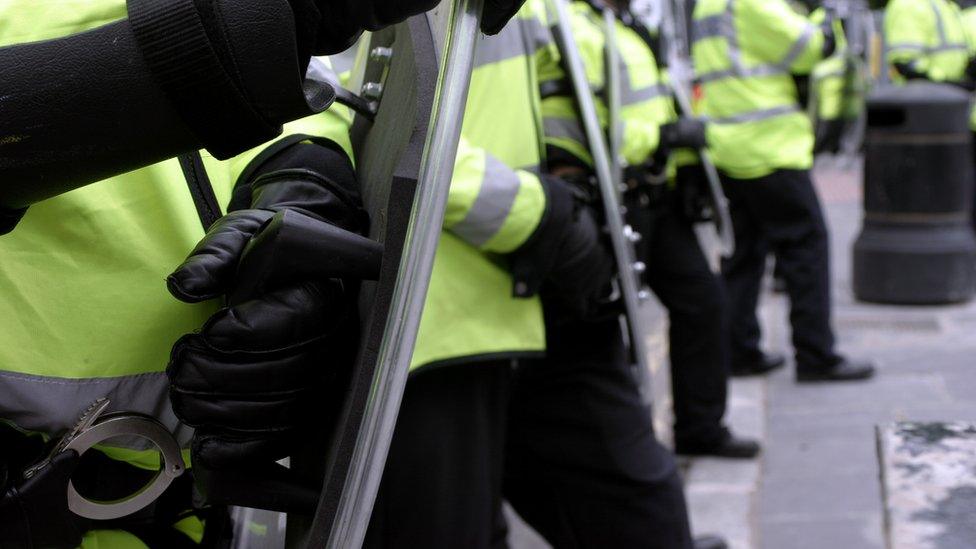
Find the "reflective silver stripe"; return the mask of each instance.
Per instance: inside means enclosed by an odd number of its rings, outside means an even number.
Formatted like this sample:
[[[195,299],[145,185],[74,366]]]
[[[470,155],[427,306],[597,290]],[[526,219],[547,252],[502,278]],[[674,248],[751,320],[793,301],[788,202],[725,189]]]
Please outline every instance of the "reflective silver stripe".
[[[906,51],[916,51],[931,54],[946,51],[954,51],[958,50],[963,51],[968,51],[968,47],[966,45],[958,44],[950,44],[935,47],[911,43],[904,44],[892,44],[887,47],[887,52]]]
[[[935,1],[936,0],[928,0],[933,12],[935,19],[937,32],[939,39],[939,46],[942,47],[949,44],[943,19],[940,11]]]
[[[532,54],[553,42],[548,28],[535,18],[531,19],[515,19],[516,24],[508,24],[498,35],[485,38],[479,44],[476,52],[475,69],[485,66]]]
[[[630,67],[624,58],[620,55],[620,78],[621,82],[620,99],[621,106],[628,106],[647,101],[670,94],[670,88],[663,83],[659,83],[644,87],[638,88],[633,88]]]
[[[659,84],[635,89],[630,87],[629,80],[624,82],[626,82],[621,94],[621,102],[623,106],[628,106],[639,103],[670,95],[671,91],[669,86],[665,84]]]
[[[737,30],[735,24],[735,0],[728,0],[725,15],[727,19],[727,23],[726,27],[729,34],[726,38],[728,43],[728,50],[733,70],[741,74],[745,69],[741,56],[739,45]]]
[[[901,51],[905,51],[920,52],[927,55],[949,51],[969,51],[968,45],[957,43],[950,43],[948,37],[944,20],[942,14],[934,0],[928,0],[935,20],[937,34],[939,43],[935,46],[931,46],[924,44],[913,43],[889,44],[886,49],[890,53]]]
[[[792,105],[773,108],[753,111],[731,116],[718,118],[706,117],[706,121],[716,124],[733,124],[758,121],[764,120],[794,113],[800,113],[799,107]]]
[[[764,65],[738,71],[732,69],[727,69],[705,73],[695,78],[702,84],[730,78],[748,78],[781,75],[786,72],[782,67],[774,65]]]
[[[451,228],[451,231],[473,246],[482,247],[501,230],[510,214],[521,186],[517,173],[499,160],[490,155],[486,155],[486,163],[484,177],[478,194],[466,217],[460,222]]]
[[[544,118],[544,130],[546,138],[568,139],[581,144],[586,144],[587,140],[585,132],[579,120],[574,119],[551,117]]]
[[[811,24],[807,24],[801,35],[794,44],[788,54],[780,64],[781,67],[787,70],[790,68],[805,51],[814,33],[815,27]]]
[[[188,448],[193,429],[180,424],[172,410],[168,396],[169,382],[164,372],[121,377],[78,380],[37,376],[8,372],[0,372],[0,419],[10,421],[21,429],[54,435],[70,428],[76,423],[80,415],[97,399],[107,397],[111,402],[109,412],[122,411],[143,413],[157,418],[173,432],[183,447]],[[111,441],[113,445],[135,450],[144,450],[153,447],[149,442],[141,439]]]
[[[554,36],[550,28],[545,25],[538,19],[534,17],[530,19],[519,19],[523,36],[531,48],[531,51],[536,52],[555,43]]]

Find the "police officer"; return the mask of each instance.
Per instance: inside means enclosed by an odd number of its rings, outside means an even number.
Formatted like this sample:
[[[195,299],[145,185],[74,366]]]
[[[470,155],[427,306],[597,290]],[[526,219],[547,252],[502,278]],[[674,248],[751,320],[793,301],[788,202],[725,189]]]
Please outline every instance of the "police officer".
[[[93,182],[203,148],[222,160],[276,137],[281,131],[281,124],[325,109],[335,94],[325,85],[303,77],[311,55],[342,52],[366,29],[378,29],[435,6],[438,0],[246,0],[87,2],[80,0],[27,3],[18,0],[4,5],[4,47],[0,49],[0,86],[4,91],[0,124],[4,161],[0,169],[0,231],[9,230],[29,204]],[[519,5],[515,0],[487,1],[483,29],[495,33]]]
[[[702,90],[701,113],[709,119],[708,141],[715,163],[722,172],[738,240],[736,254],[722,266],[731,301],[733,362],[741,369],[764,367],[756,309],[765,263],[765,242],[773,249],[791,300],[791,316],[798,382],[858,380],[871,377],[875,369],[869,364],[852,362],[835,353],[831,319],[829,256],[827,230],[822,210],[810,177],[814,139],[809,117],[801,110],[793,74],[807,74],[815,64],[835,51],[832,21],[818,27],[792,9],[785,0],[700,0],[694,9],[694,69]]]
[[[704,145],[704,124],[695,120],[677,118],[670,92],[656,64],[657,38],[631,15],[627,4],[611,4],[618,15],[618,44],[621,60],[623,138],[621,156],[630,165],[625,171],[630,222],[644,236],[637,246],[640,259],[647,264],[646,280],[670,312],[670,349],[675,418],[674,433],[678,453],[747,458],[756,456],[758,445],[753,441],[735,438],[723,424],[727,398],[729,330],[725,294],[721,280],[713,274],[693,232],[691,218],[686,216],[681,195],[673,186],[674,164],[671,153],[680,147]],[[544,103],[550,164],[560,170],[576,169],[589,174],[590,157],[573,98],[559,95],[566,86],[562,73],[556,73],[542,87],[554,92]],[[605,88],[604,38],[599,4],[574,3],[580,46],[595,88]]]
[[[365,545],[369,548],[404,547],[494,547],[503,542],[502,478],[505,461],[507,407],[513,368],[547,351],[540,290],[568,314],[583,314],[608,285],[612,262],[592,215],[576,208],[574,194],[565,182],[541,176],[543,157],[536,57],[557,55],[547,26],[541,0],[530,0],[500,35],[479,42],[448,206],[407,386]]]
[[[95,525],[70,514],[65,503],[67,477],[91,489],[87,496],[110,500],[144,479],[143,469],[158,466],[158,454],[136,441],[118,440],[87,454],[82,469],[74,452],[65,452],[27,481],[21,473],[44,456],[42,436],[54,436],[69,427],[96,398],[109,397],[114,410],[141,412],[161,420],[189,451],[193,426],[198,428],[192,449],[194,463],[216,469],[270,463],[290,453],[316,416],[331,378],[351,363],[350,311],[356,299],[339,280],[300,279],[280,288],[251,294],[223,309],[220,299],[239,286],[237,268],[249,239],[276,213],[287,212],[354,232],[362,232],[366,221],[358,205],[358,187],[351,163],[347,116],[336,109],[296,123],[282,141],[220,163],[206,153],[185,166],[175,160],[161,162],[32,204],[88,182],[60,181],[35,194],[18,179],[3,179],[9,209],[31,206],[13,232],[0,239],[0,311],[2,339],[0,416],[3,420],[0,515],[0,547],[103,545],[118,547],[212,545],[225,536],[220,509],[194,509],[189,479],[176,483],[156,505],[129,519]],[[119,0],[95,2],[15,2],[4,7],[0,44],[14,44],[118,34],[125,26],[126,6]],[[94,139],[32,157],[38,171],[86,146],[109,152],[93,172],[79,166],[81,174],[114,173],[131,162]],[[389,17],[403,17],[417,6],[401,3],[383,8]],[[114,117],[122,122],[153,114],[125,109]],[[87,120],[93,115],[80,100],[76,112],[63,112]],[[157,93],[153,107],[172,113],[172,105]],[[40,139],[46,127],[24,126]],[[355,8],[379,8],[386,4],[356,3]],[[193,514],[206,515],[207,532]]]
[[[643,401],[631,369],[616,311],[579,317],[568,316],[545,300],[547,359],[517,369],[510,408],[505,494],[516,510],[555,547],[592,546],[684,548],[724,546],[722,541],[714,538],[691,540],[686,506],[674,459],[655,438],[650,407]],[[537,59],[540,71],[549,174],[572,180],[580,196],[578,209],[592,208],[598,197],[589,180],[591,157],[574,102],[573,92],[558,58],[539,55]],[[624,110],[628,122],[623,141],[626,155],[636,163],[645,162],[661,140],[657,127],[666,119],[667,99],[654,68],[654,59],[643,39],[626,24],[627,6],[614,4],[622,20],[615,21],[625,62]],[[573,30],[592,83],[601,84],[605,40],[600,6],[578,1],[571,5]],[[719,360],[715,378],[694,380],[709,391],[720,382],[718,408],[724,408],[726,375]],[[719,418],[707,417],[706,435],[717,435],[707,443],[732,446]],[[703,416],[685,412],[681,420],[701,420]]]
[[[973,69],[970,65],[973,49],[959,6],[950,0],[921,1],[917,0],[891,0],[885,9],[884,30],[886,42],[888,61],[892,68],[896,82],[919,79],[954,84],[973,90]]]

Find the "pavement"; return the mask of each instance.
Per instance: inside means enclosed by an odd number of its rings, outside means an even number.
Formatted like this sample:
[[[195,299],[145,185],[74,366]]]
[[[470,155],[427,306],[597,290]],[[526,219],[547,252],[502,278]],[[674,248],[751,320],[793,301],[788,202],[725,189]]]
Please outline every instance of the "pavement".
[[[766,378],[735,380],[731,388],[729,423],[738,434],[760,438],[766,450],[759,460],[746,462],[702,458],[683,462],[692,523],[696,533],[721,533],[734,549],[879,549],[885,547],[881,488],[875,426],[901,421],[976,421],[976,304],[933,307],[882,306],[856,302],[851,290],[851,250],[861,224],[861,181],[859,165],[819,162],[815,176],[831,229],[834,320],[840,350],[851,357],[874,359],[880,371],[870,382],[808,386],[795,385],[791,366]],[[655,329],[648,335],[655,372],[658,433],[668,442],[670,405],[666,363],[665,314],[654,303],[646,311]],[[763,296],[760,313],[768,350],[790,355],[788,307],[786,297],[766,291]],[[513,515],[511,546],[515,549],[544,549],[547,545]]]
[[[847,355],[876,361],[880,374],[871,382],[803,387],[795,384],[789,367],[765,379],[733,381],[731,424],[744,434],[760,433],[766,451],[757,464],[740,464],[701,459],[689,465],[688,490],[694,527],[698,532],[715,531],[728,536],[734,549],[876,549],[884,547],[883,508],[875,432],[876,426],[898,421],[976,421],[976,312],[976,303],[936,307],[882,306],[856,302],[851,290],[851,251],[861,223],[860,167],[820,163],[815,175],[831,229],[834,319],[840,350]],[[789,354],[788,303],[783,296],[765,292],[761,308],[766,345],[771,351]]]

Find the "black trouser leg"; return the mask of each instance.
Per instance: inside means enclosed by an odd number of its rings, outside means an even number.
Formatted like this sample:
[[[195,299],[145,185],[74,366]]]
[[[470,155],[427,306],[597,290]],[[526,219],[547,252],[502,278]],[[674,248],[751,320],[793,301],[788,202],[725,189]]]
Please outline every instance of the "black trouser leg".
[[[654,437],[650,407],[642,403],[624,351],[620,326],[616,318],[596,323],[578,323],[549,328],[548,359],[522,365],[516,372],[510,404],[508,447],[506,451],[505,495],[519,514],[557,549],[605,547],[668,549],[686,549],[692,547],[685,499],[674,458]]]
[[[726,179],[725,187],[730,203],[730,209],[736,241],[735,251],[732,257],[723,261],[722,270],[729,303],[730,340],[731,358],[732,364],[747,364],[762,359],[761,340],[761,330],[757,315],[757,310],[762,281],[766,268],[768,248],[763,240],[759,225],[740,196],[739,184]]]
[[[834,352],[834,338],[831,323],[829,244],[826,224],[820,203],[808,171],[796,170],[780,170],[767,177],[751,180],[731,180],[727,183],[730,193],[757,227],[761,237],[771,245],[785,280],[791,303],[790,317],[798,369],[816,370],[833,366],[840,359]]]
[[[669,196],[669,203],[658,214],[647,260],[647,282],[668,310],[670,323],[670,358],[675,420],[675,441],[711,442],[725,437],[727,432],[722,422],[726,411],[729,374],[729,330],[727,302],[723,283],[711,270],[691,226],[680,210],[676,198]]]
[[[436,549],[450,547],[486,549],[492,546],[496,526],[500,523],[502,474],[504,458],[505,418],[511,369],[510,361],[458,365],[421,371],[409,379],[364,548],[401,548]]]

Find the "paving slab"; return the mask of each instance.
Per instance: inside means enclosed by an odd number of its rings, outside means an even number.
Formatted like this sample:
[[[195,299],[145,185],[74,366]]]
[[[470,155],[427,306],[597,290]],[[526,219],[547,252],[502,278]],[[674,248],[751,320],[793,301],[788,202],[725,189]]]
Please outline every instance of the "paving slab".
[[[869,383],[797,386],[790,371],[779,372],[767,379],[767,435],[758,500],[760,546],[771,549],[870,549],[884,547],[880,475],[874,433],[875,426],[896,421],[943,421],[976,419],[976,303],[939,307],[907,307],[859,303],[851,291],[851,247],[861,226],[859,171],[831,168],[816,175],[831,231],[834,318],[840,349],[849,356],[872,358],[879,365],[879,376]],[[781,296],[764,295],[760,304],[766,347],[776,350],[789,350],[788,302]],[[966,547],[976,547],[976,535],[972,535]]]
[[[882,549],[884,545],[881,533],[881,513],[874,515],[868,515],[838,520],[797,521],[768,524],[763,527],[760,545],[763,549]]]
[[[970,549],[976,545],[976,423],[928,423],[906,422],[882,426],[878,432],[878,443],[882,466],[885,510],[885,523],[889,549]]]

